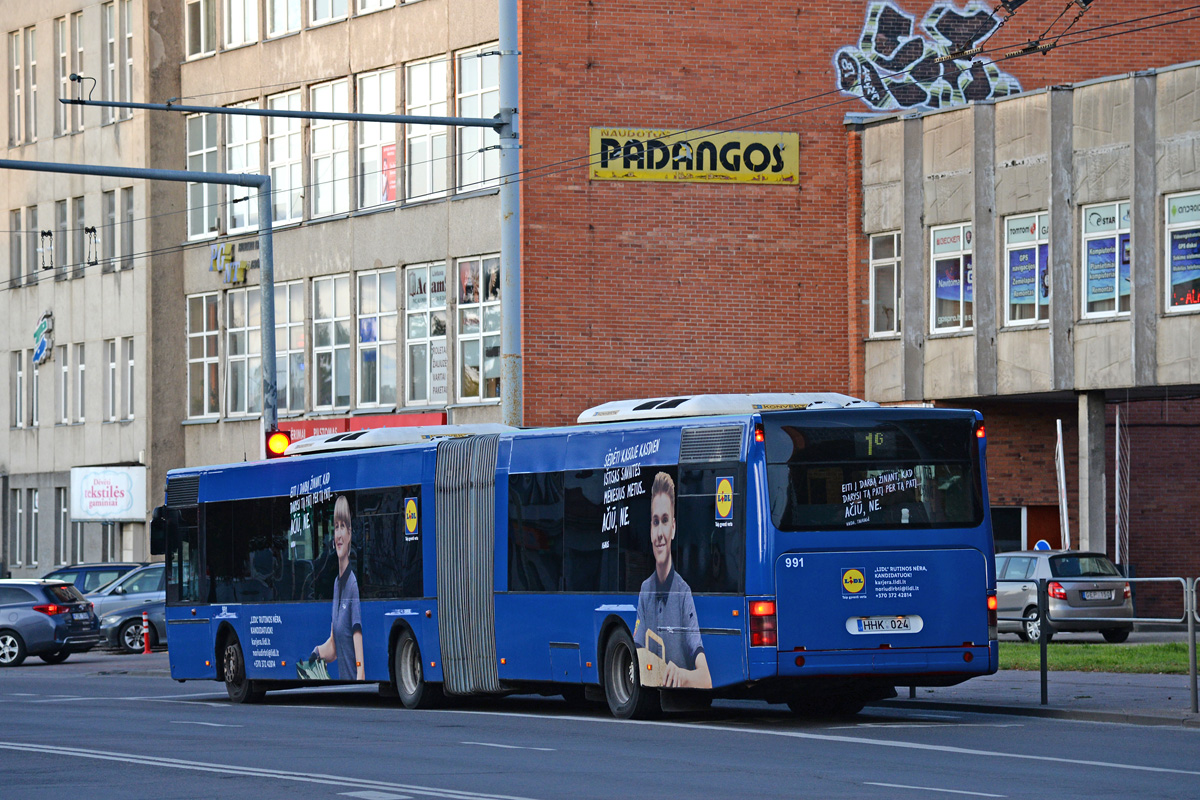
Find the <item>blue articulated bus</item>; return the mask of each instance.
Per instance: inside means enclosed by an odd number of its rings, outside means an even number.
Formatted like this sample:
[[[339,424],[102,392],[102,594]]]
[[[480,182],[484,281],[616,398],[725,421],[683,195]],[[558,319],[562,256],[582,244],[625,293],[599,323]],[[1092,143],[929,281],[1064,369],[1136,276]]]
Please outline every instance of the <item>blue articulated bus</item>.
[[[491,425],[372,430],[313,437],[293,444],[282,459],[171,471],[152,525],[153,545],[166,553],[171,676],[223,681],[234,702],[256,702],[267,690],[323,683],[374,682],[412,708],[434,707],[448,695],[561,694],[573,701],[602,700],[622,719],[705,705],[715,697],[760,698],[806,714],[855,713],[866,703],[895,695],[895,685],[950,685],[997,670],[994,556],[986,486],[984,420],[974,411],[875,405],[832,393],[693,396],[610,403],[583,412],[578,425],[530,430]]]

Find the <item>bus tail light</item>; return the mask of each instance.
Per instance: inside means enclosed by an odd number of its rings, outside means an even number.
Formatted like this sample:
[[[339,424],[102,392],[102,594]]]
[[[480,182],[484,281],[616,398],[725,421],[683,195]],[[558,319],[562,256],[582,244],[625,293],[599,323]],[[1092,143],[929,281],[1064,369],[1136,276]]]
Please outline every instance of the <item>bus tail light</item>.
[[[998,600],[994,592],[989,592],[987,599],[987,620],[989,636],[989,640],[996,640],[998,637]]]
[[[754,430],[754,441],[760,443],[765,441],[765,433],[763,425],[760,423],[756,423]]]
[[[1056,599],[1063,600],[1067,599],[1066,589],[1057,581],[1053,581],[1048,584],[1047,590],[1049,597]]]
[[[32,606],[33,610],[51,616],[69,613],[70,608],[66,606],[55,604],[41,604]]]
[[[774,600],[760,600],[750,602],[750,630],[751,646],[777,646],[777,631],[776,606]]]

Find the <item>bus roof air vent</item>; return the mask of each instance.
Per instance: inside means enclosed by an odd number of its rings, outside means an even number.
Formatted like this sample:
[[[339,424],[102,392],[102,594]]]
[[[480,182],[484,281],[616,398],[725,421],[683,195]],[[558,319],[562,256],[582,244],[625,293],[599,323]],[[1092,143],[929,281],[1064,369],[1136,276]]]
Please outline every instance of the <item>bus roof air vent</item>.
[[[519,430],[513,427],[494,423],[375,428],[349,432],[312,436],[295,442],[288,447],[286,454],[291,456],[369,448],[412,444],[432,441],[440,439],[509,432]]]
[[[781,410],[797,410],[811,408],[874,407],[879,404],[832,392],[799,392],[793,393],[714,394],[614,401],[585,410],[578,418],[578,423],[593,423],[703,416],[740,415]]]

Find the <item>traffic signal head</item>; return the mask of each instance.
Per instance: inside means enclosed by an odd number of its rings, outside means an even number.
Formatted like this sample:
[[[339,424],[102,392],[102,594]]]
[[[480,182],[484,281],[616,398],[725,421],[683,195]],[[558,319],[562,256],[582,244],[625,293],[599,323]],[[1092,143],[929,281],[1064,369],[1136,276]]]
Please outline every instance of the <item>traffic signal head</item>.
[[[267,432],[266,437],[266,455],[267,459],[282,457],[290,443],[290,439],[289,434],[283,431],[276,430]]]

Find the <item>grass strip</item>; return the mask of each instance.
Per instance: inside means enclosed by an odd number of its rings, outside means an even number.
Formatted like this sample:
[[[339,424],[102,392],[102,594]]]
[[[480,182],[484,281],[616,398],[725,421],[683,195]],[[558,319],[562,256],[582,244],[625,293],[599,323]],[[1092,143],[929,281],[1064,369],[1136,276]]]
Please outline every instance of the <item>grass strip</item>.
[[[1047,669],[1053,671],[1188,674],[1188,647],[1186,642],[1122,645],[1091,643],[1051,643],[1047,646]],[[1001,669],[1026,670],[1035,671],[1040,670],[1039,644],[1001,641],[999,649],[999,665]]]

